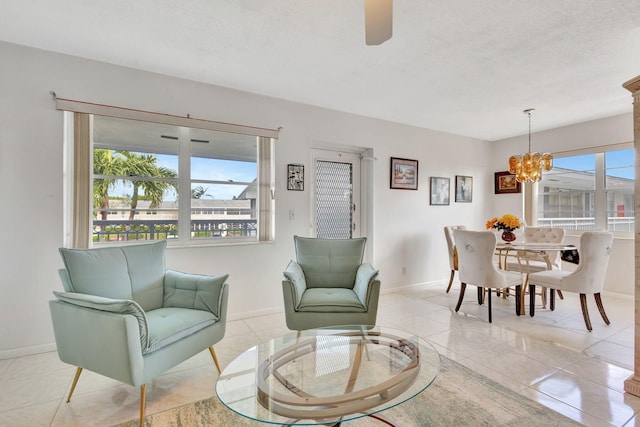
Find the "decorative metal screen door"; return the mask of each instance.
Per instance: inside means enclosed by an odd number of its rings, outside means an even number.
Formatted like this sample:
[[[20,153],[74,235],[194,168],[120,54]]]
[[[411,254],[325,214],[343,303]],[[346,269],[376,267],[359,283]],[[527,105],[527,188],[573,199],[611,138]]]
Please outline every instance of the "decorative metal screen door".
[[[359,156],[353,154],[335,153],[337,160],[315,158],[315,187],[314,226],[316,236],[320,238],[348,238],[360,236],[359,223]]]

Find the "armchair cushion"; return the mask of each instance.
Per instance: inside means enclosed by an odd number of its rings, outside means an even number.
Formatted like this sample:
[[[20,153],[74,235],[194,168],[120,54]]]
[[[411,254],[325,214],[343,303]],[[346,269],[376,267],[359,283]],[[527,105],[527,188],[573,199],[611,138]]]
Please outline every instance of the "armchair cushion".
[[[184,273],[172,270],[167,270],[164,279],[164,308],[171,307],[205,310],[213,313],[216,317],[220,315],[219,311],[222,295],[221,289],[229,275],[227,274],[212,276]]]
[[[302,296],[298,311],[325,312],[366,312],[366,307],[360,301],[356,293],[349,289],[341,288],[311,288],[306,290]]]
[[[55,296],[61,301],[78,306],[95,309],[108,312],[124,314],[131,314],[137,318],[140,334],[140,341],[141,347],[144,351],[149,345],[148,321],[144,311],[135,301],[131,300],[114,299],[84,294],[69,292],[62,292],[54,291]]]
[[[162,307],[163,301],[163,279],[165,272],[165,256],[166,240],[161,240],[157,242],[126,246],[98,248],[89,250],[79,249],[60,248],[60,252],[68,274],[69,284],[73,292],[94,295],[116,299],[133,299],[146,311]]]
[[[146,313],[149,325],[149,345],[145,353],[152,352],[176,342],[205,328],[215,323],[218,319],[214,314],[207,311],[184,308],[171,307],[153,310]]]
[[[294,236],[296,251],[296,258],[304,273],[308,288],[323,287],[332,287],[353,288],[357,270],[363,259],[366,242],[366,238],[340,239],[319,239]]]

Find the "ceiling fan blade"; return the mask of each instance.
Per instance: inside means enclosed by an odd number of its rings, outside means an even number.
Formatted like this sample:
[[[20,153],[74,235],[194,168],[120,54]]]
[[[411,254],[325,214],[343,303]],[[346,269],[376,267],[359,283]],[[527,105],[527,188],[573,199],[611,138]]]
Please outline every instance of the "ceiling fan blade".
[[[365,24],[366,45],[379,45],[391,38],[392,34],[393,9],[392,0],[364,0]]]

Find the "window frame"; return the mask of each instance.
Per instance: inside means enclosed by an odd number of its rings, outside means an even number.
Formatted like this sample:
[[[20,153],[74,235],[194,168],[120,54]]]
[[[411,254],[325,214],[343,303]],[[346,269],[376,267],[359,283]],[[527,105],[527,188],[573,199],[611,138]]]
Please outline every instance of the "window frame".
[[[594,200],[594,230],[608,230],[608,207],[606,181],[606,170],[605,157],[607,152],[611,152],[629,149],[634,149],[634,142],[621,143],[553,153],[554,159],[591,154],[595,155]],[[538,217],[538,187],[541,183],[535,183],[535,186],[530,184],[525,186],[525,193],[529,192],[533,194],[530,198],[525,196],[525,212],[529,213],[529,218],[534,218],[536,226],[539,219],[544,219]],[[633,238],[635,233],[622,231],[612,231],[615,237],[620,238]],[[565,229],[566,236],[579,236],[586,230],[569,229]],[[634,213],[634,224],[635,222],[635,211]],[[634,170],[634,174],[638,172]]]
[[[274,240],[275,209],[274,190],[275,181],[274,170],[274,146],[279,134],[279,130],[253,127],[128,109],[56,98],[56,109],[64,111],[64,138],[65,160],[64,168],[65,186],[64,195],[65,217],[64,238],[66,246],[80,248],[109,245],[111,243],[94,243],[92,237],[93,204],[92,200],[93,166],[93,115],[179,126],[181,128],[204,129],[220,132],[243,134],[257,138],[257,151],[256,156],[257,170],[256,183],[258,196],[256,202],[258,231],[257,236],[245,238],[222,238],[192,239],[189,231],[180,233],[180,239],[169,239],[170,246],[231,245],[270,242]],[[179,225],[187,224],[187,230],[191,230],[191,196],[188,203],[179,204]],[[180,144],[187,147],[185,156],[179,147],[178,162],[186,162],[186,171],[190,170],[191,154],[189,144]],[[188,184],[184,188],[191,189],[191,172],[178,179]]]

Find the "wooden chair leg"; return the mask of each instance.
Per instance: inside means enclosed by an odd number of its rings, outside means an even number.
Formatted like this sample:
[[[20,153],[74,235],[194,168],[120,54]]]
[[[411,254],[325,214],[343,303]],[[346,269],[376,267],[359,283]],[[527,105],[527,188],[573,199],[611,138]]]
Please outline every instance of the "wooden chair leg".
[[[583,316],[587,330],[592,332],[592,327],[589,316],[588,311],[587,305],[586,294],[581,293],[580,295],[580,299]]]
[[[522,306],[523,308],[522,299],[522,290],[521,285],[516,285],[515,294],[516,292],[516,313],[518,316],[522,314]]]
[[[561,290],[557,290],[558,296],[561,298],[559,299],[564,299],[564,298],[563,294]]]
[[[600,293],[595,293],[594,295],[597,306],[600,313],[603,319],[607,325],[610,325],[610,322],[606,314],[603,306],[601,297]]]
[[[66,402],[69,403],[71,399],[71,397],[74,391],[80,376],[82,372],[83,368],[79,367],[78,367],[74,376],[71,387],[69,392],[68,397]]]
[[[550,289],[550,310],[553,311],[555,310],[555,300],[556,290],[554,289]],[[557,292],[560,292],[558,289]]]
[[[529,291],[530,317],[534,317],[535,311],[535,284],[529,284]]]
[[[446,290],[446,293],[449,293],[450,290],[454,279],[455,271],[456,270],[451,270],[450,280]]]
[[[478,304],[481,305],[483,304],[484,300],[484,288],[480,287],[477,287],[477,294]]]
[[[492,323],[492,304],[491,297],[491,293],[489,290],[488,295],[488,317],[489,323]]]
[[[213,346],[210,346],[209,349],[215,365],[219,373],[221,373],[221,369]]]
[[[144,426],[144,420],[146,408],[146,384],[142,384],[140,390],[140,417],[139,426],[142,427]]]
[[[455,311],[458,312],[461,306],[466,288],[466,283],[461,283],[460,292],[459,298],[456,306]]]

